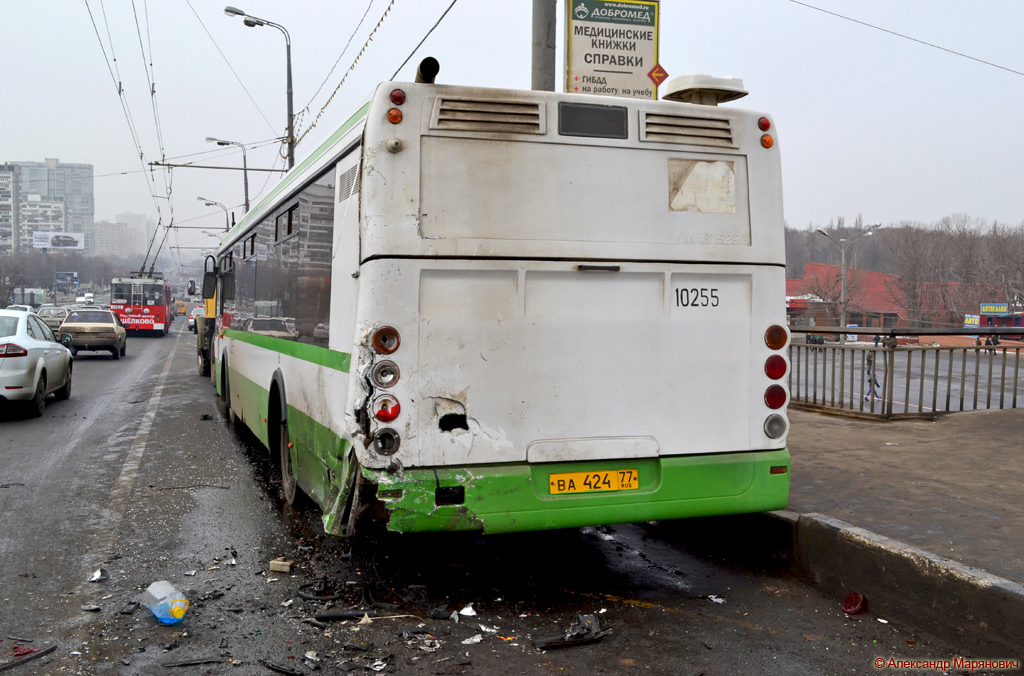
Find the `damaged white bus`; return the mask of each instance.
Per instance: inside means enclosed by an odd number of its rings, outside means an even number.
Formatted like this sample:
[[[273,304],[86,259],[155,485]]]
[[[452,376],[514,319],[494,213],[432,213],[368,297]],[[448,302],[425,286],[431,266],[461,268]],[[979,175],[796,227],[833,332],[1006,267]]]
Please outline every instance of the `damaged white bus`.
[[[491,533],[771,510],[786,506],[789,487],[784,235],[778,136],[769,115],[714,104],[740,95],[741,82],[696,76],[675,80],[663,102],[433,84],[436,60],[420,64],[426,83],[385,83],[326,142],[301,163],[227,235],[217,255],[217,332],[212,347],[213,377],[234,418],[242,420],[281,462],[284,494],[290,502],[300,490],[321,506],[327,532],[348,535],[362,516],[374,516],[395,531],[475,530]]]

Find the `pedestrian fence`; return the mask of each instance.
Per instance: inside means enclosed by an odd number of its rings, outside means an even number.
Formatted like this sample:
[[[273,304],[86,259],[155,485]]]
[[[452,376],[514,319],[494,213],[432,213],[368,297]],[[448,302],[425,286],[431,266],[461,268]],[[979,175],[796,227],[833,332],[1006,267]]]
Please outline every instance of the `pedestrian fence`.
[[[1021,345],[1013,345],[955,347],[919,346],[876,347],[870,344],[812,344],[790,343],[789,354],[791,364],[789,372],[790,402],[812,408],[835,409],[882,418],[914,417],[969,410],[1015,408],[1024,403],[1021,393]]]

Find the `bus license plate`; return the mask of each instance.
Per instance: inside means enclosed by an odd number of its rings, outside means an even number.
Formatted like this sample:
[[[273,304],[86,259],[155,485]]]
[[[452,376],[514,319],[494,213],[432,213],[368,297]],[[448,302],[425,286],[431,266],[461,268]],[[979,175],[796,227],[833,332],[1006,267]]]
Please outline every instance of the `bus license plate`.
[[[605,471],[564,473],[549,475],[549,482],[550,494],[578,493],[594,491],[608,491],[637,490],[639,486],[638,475],[638,469],[621,469]]]

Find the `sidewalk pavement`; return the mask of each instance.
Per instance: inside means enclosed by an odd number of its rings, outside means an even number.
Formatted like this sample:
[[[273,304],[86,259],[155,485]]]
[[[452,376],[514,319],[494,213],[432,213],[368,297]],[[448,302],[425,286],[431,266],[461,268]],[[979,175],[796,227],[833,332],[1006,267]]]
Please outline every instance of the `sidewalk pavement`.
[[[1024,409],[964,412],[945,415],[933,421],[919,419],[891,421],[860,420],[791,408],[789,442],[792,459],[789,509],[801,513],[820,513],[1019,583],[1024,583],[1024,504]]]

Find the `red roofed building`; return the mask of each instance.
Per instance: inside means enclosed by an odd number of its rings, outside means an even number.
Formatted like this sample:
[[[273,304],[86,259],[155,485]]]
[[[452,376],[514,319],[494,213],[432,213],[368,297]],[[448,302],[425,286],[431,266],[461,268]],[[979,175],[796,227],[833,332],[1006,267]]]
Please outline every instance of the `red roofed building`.
[[[847,324],[862,326],[895,327],[907,325],[908,313],[897,275],[847,268]],[[802,279],[787,279],[786,285],[787,301],[787,313],[791,325],[802,326],[838,325],[840,317],[841,281],[841,267],[816,263],[807,263]]]

